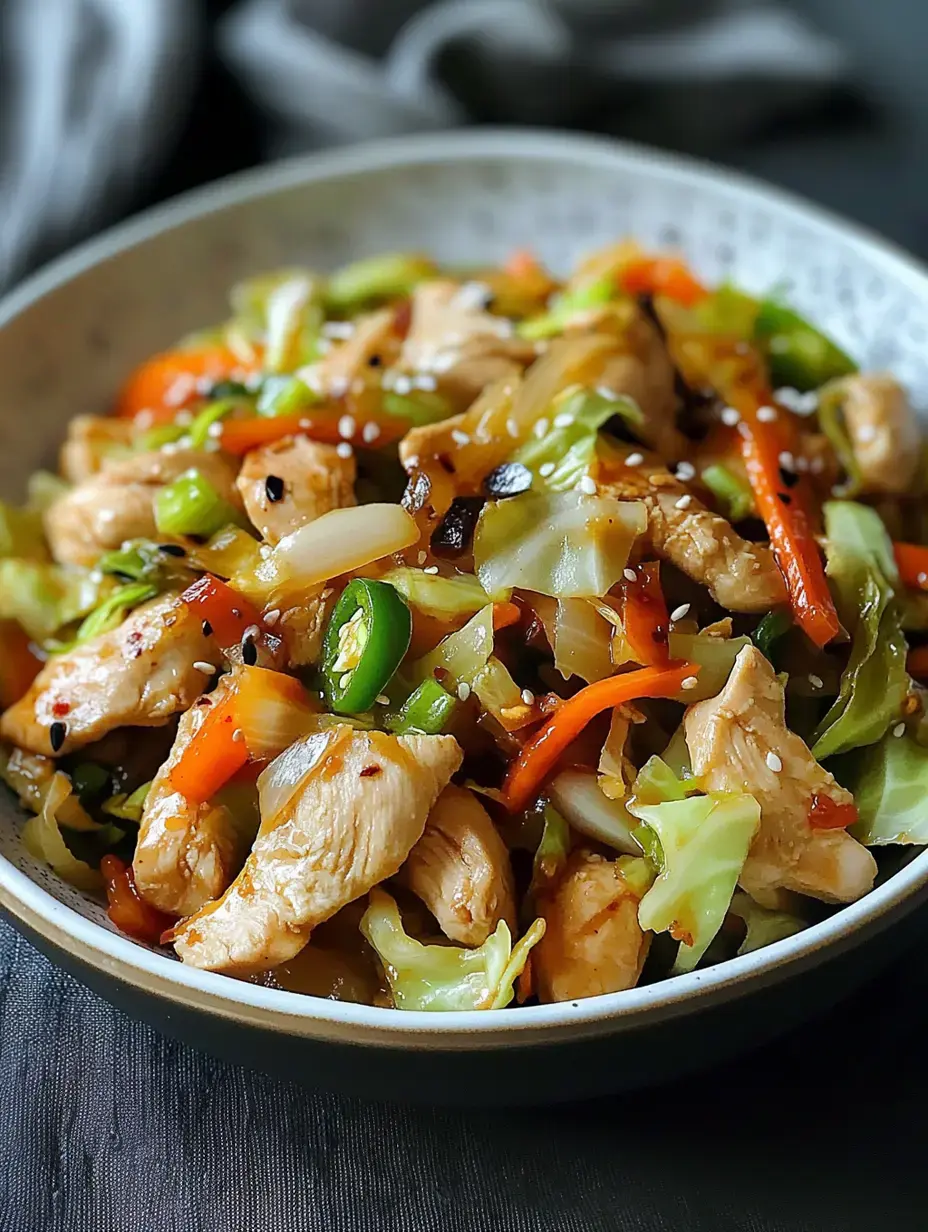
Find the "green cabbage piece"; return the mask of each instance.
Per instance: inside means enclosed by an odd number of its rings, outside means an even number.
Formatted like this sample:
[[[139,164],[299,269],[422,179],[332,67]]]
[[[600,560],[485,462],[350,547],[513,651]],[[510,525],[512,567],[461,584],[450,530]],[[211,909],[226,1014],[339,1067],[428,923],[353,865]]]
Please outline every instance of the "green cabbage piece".
[[[490,603],[491,599],[476,578],[465,574],[449,578],[426,573],[421,569],[409,567],[398,567],[386,573],[382,579],[390,584],[406,599],[407,603],[424,613],[442,619],[447,619],[476,613]],[[495,596],[498,601],[502,596]]]
[[[610,398],[598,393],[577,388],[566,390],[553,404],[551,410],[552,427],[540,438],[534,437],[518,448],[511,457],[511,461],[521,463],[533,473],[534,487],[560,492],[572,489],[587,473],[595,457],[599,430],[616,413],[634,427],[642,426],[643,415],[636,403],[628,397]]]
[[[291,268],[270,272],[242,282],[233,287],[231,298],[235,319],[234,323],[248,338],[263,337],[266,344],[264,370],[274,374],[289,372],[318,358],[318,344],[323,317],[321,299],[322,281],[308,269]]]
[[[751,639],[746,636],[725,638],[701,631],[697,633],[686,633],[671,629],[669,636],[669,649],[671,658],[682,660],[698,665],[700,669],[696,676],[696,685],[692,689],[680,690],[675,699],[688,705],[716,696],[726,684],[738,655],[744,647],[751,644]]]
[[[894,594],[899,582],[891,541],[876,511],[852,501],[838,501],[825,503],[827,573],[832,585],[839,617],[852,638],[849,661],[841,679],[839,695],[816,731],[812,753],[818,760],[878,741],[898,716],[909,685],[905,664],[907,647],[901,624],[901,613]]]
[[[327,307],[339,313],[351,313],[374,301],[390,299],[408,295],[418,283],[435,277],[438,271],[433,261],[427,257],[413,253],[385,253],[361,259],[339,268],[330,275],[324,294]]]
[[[361,931],[381,959],[391,990],[396,1008],[403,1010],[434,1011],[454,1011],[504,1008],[513,1000],[515,981],[522,971],[531,950],[544,934],[544,921],[537,918],[514,948],[508,926],[502,921],[483,945],[473,949],[442,945],[426,945],[407,935],[395,900],[384,891],[376,888],[371,891],[369,905],[361,921]]]
[[[571,849],[571,834],[569,825],[565,819],[550,803],[544,807],[542,833],[534,856],[531,880],[528,893],[528,898],[530,902],[559,876],[564,867]]]
[[[748,894],[740,890],[735,892],[729,908],[730,913],[743,920],[746,926],[746,935],[737,952],[742,955],[764,947],[801,931],[808,926],[808,921],[787,912],[765,908],[753,900]]]
[[[616,285],[613,276],[605,275],[598,279],[564,291],[552,297],[546,313],[523,321],[516,328],[521,337],[531,340],[541,340],[560,333],[573,315],[609,302],[616,296]]]
[[[657,932],[668,931],[681,942],[674,968],[676,974],[694,969],[722,925],[760,820],[760,807],[748,793],[712,793],[655,804],[643,804],[633,797],[628,808],[656,837],[660,845],[661,872],[639,904],[639,923],[642,929]]]
[[[487,593],[494,594],[505,588],[519,587],[557,598],[603,597],[622,575],[634,539],[646,530],[646,513],[644,503],[582,494],[577,491],[558,493],[529,492],[486,504],[480,514],[474,537],[474,557],[477,575]]]
[[[854,796],[859,818],[850,831],[859,841],[869,846],[928,843],[928,750],[907,733],[898,738],[889,732],[878,743],[829,764],[837,778]]]
[[[0,560],[0,618],[17,620],[31,639],[40,643],[49,639],[61,628],[86,615],[112,590],[112,579],[81,568],[17,559]]]

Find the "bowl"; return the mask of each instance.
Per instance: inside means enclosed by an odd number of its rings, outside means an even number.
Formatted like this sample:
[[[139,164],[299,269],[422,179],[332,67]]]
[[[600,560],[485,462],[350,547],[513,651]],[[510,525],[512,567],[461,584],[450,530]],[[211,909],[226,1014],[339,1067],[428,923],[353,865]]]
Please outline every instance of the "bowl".
[[[928,277],[911,259],[858,229],[768,187],[722,171],[611,141],[545,133],[483,130],[391,140],[277,165],[216,184],[135,219],[50,265],[0,303],[0,493],[20,497],[29,472],[50,462],[70,416],[104,409],[129,367],[179,336],[223,315],[228,287],[243,275],[297,261],[326,268],[360,255],[391,249],[427,249],[449,263],[501,259],[515,247],[532,247],[557,270],[565,270],[584,251],[631,233],[647,247],[677,248],[710,282],[730,278],[751,291],[782,285],[791,300],[869,368],[892,368],[920,403],[928,403]],[[185,967],[114,932],[102,909],[33,860],[19,842],[23,816],[6,793],[0,799],[0,908],[33,943],[113,1003],[198,1047],[317,1086],[374,1098],[509,1104],[570,1098],[663,1080],[759,1043],[851,991],[896,952],[913,927],[895,927],[928,897],[928,854],[910,851],[885,861],[874,892],[798,935],[729,962],[658,984],[586,1000],[484,1013],[410,1013],[316,999]]]

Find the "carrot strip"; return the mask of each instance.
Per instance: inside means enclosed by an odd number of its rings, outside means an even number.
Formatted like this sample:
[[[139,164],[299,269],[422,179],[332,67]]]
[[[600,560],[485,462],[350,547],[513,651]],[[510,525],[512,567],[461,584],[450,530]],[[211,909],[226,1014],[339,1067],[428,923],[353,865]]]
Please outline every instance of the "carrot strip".
[[[248,750],[243,739],[237,737],[236,694],[232,691],[212,706],[203,723],[170,772],[169,781],[172,789],[182,795],[191,804],[204,803],[212,798],[232,776],[244,767],[249,759]]]
[[[0,625],[0,644],[3,650],[0,660],[0,710],[8,708],[20,700],[28,690],[43,665],[32,651],[29,638],[16,620],[1,620]]]
[[[189,586],[179,598],[207,624],[223,650],[227,650],[241,642],[246,630],[254,626],[263,631],[261,615],[251,602],[232,588],[212,575],[207,573]]]
[[[622,597],[620,613],[625,637],[635,661],[644,666],[665,666],[669,660],[669,615],[660,583],[659,565],[656,561],[637,566],[634,582],[624,577],[620,584]]]
[[[121,389],[116,401],[115,414],[120,417],[134,417],[142,411],[151,413],[153,425],[171,421],[176,413],[201,397],[204,384],[232,378],[242,378],[260,370],[262,356],[260,348],[255,347],[255,359],[248,364],[234,351],[222,343],[186,349],[177,349],[156,355],[135,369]]]
[[[341,430],[346,426],[344,408],[330,407],[315,408],[306,414],[227,421],[223,424],[220,439],[221,448],[228,453],[242,455],[256,448],[293,435],[304,435],[322,443],[339,444],[347,439]],[[403,417],[369,412],[358,418],[354,417],[353,430],[349,443],[365,442],[374,447],[392,443],[402,438],[411,426],[411,421]]]
[[[164,913],[144,901],[139,895],[131,866],[127,866],[114,854],[106,854],[100,862],[100,870],[104,880],[108,904],[107,913],[113,924],[122,932],[138,940],[153,945],[158,943],[162,933],[174,923],[174,917]]]
[[[923,590],[928,589],[928,547],[914,544],[895,542],[893,546],[894,554],[902,583],[910,588]]]
[[[630,294],[643,294],[664,295],[689,308],[708,297],[709,292],[693,275],[685,263],[677,257],[645,257],[632,259],[620,272],[619,279],[623,289]]]
[[[550,772],[561,755],[586,726],[601,712],[640,698],[673,696],[681,690],[684,680],[697,674],[700,667],[686,662],[678,662],[662,667],[648,667],[604,679],[585,687],[571,698],[563,702],[545,724],[525,746],[510,767],[503,788],[503,801],[508,811],[515,812],[524,809]]]
[[[510,602],[499,602],[493,604],[493,626],[495,631],[509,627],[519,622],[522,613],[517,604]]]

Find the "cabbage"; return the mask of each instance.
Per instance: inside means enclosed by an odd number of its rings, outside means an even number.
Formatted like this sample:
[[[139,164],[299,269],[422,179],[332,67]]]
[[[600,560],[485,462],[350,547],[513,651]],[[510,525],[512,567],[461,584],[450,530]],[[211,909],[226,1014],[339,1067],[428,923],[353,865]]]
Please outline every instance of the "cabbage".
[[[68,651],[118,627],[125,619],[131,610],[157,595],[158,587],[146,583],[141,582],[127,584],[114,591],[86,616],[79,627],[74,639],[65,643],[49,642],[46,648],[57,653]]]
[[[471,688],[478,673],[485,668],[494,648],[493,604],[487,604],[459,630],[447,636],[429,653],[412,664],[409,672],[415,684],[429,677],[436,677],[453,693],[462,683]]]
[[[510,460],[520,463],[532,472],[535,487],[558,492],[572,489],[588,471],[595,458],[599,429],[616,413],[635,427],[643,424],[643,416],[637,404],[628,397],[610,398],[588,390],[567,389],[551,405],[552,426],[541,438],[533,437],[520,446]]]
[[[61,835],[58,818],[62,808],[70,800],[72,788],[66,774],[56,772],[44,793],[40,812],[27,821],[22,832],[23,845],[35,859],[45,862],[64,880],[82,890],[96,890],[102,887],[102,877],[98,871],[72,854]]]
[[[655,835],[660,846],[660,874],[639,904],[639,923],[642,929],[658,932],[668,931],[681,942],[674,969],[677,973],[694,969],[721,926],[761,819],[759,804],[747,793],[712,793],[653,804],[642,804],[637,797],[629,802],[629,810]]]
[[[396,1008],[403,1010],[434,1011],[455,1011],[505,1008],[513,999],[515,981],[522,971],[532,948],[544,934],[544,921],[537,918],[514,948],[507,924],[501,920],[492,936],[478,948],[471,949],[442,945],[425,945],[406,934],[395,900],[384,891],[376,888],[370,892],[369,905],[361,921],[361,931],[381,959],[390,986]]]
[[[45,538],[43,523],[43,514],[55,501],[69,489],[69,484],[46,471],[38,471],[31,476],[28,486],[28,498],[25,506],[19,508],[0,500],[0,558],[12,557],[47,563],[50,557]]]
[[[850,657],[842,677],[838,696],[816,731],[812,753],[818,760],[878,741],[899,714],[909,685],[905,665],[907,648],[895,595],[899,580],[891,542],[879,515],[872,509],[851,501],[825,503],[827,573],[831,582],[840,619],[852,638]]]
[[[120,793],[111,797],[102,803],[101,808],[104,813],[122,820],[130,821],[136,824],[140,824],[146,801],[152,786],[151,782],[146,782],[130,793]]]
[[[519,587],[554,597],[602,597],[622,575],[634,539],[646,529],[646,511],[642,502],[619,502],[613,498],[592,496],[573,491],[555,494],[526,493],[486,504],[479,517],[474,538],[474,557],[477,576],[489,594],[507,587]]]
[[[604,274],[594,280],[570,287],[550,299],[547,313],[522,321],[517,331],[521,337],[531,340],[541,340],[561,333],[572,317],[582,312],[598,307],[611,301],[616,296],[616,282],[610,274]]]
[[[521,690],[501,660],[491,654],[486,664],[475,676],[470,685],[484,710],[493,715],[506,730],[516,730],[532,718],[534,713],[529,705],[523,699]]]
[[[266,341],[264,368],[271,373],[287,372],[316,358],[318,337],[324,314],[319,303],[320,281],[309,270],[291,268],[260,275],[233,286],[231,298],[237,326],[250,338],[262,335]]]
[[[564,868],[571,848],[571,837],[570,828],[565,818],[550,804],[544,808],[541,836],[534,854],[531,879],[526,898],[529,910],[536,901],[538,896],[543,893],[560,875]]]
[[[753,900],[748,894],[740,890],[735,892],[729,908],[730,913],[743,920],[746,926],[746,935],[737,952],[742,955],[776,942],[801,931],[808,926],[808,922],[787,912],[765,908]]]
[[[113,580],[81,568],[16,559],[0,560],[0,618],[17,620],[30,638],[37,642],[44,642],[59,629],[86,615],[112,590]]]
[[[574,674],[589,683],[611,676],[615,671],[610,652],[612,628],[598,610],[586,599],[567,598],[557,600],[556,612],[553,628],[553,647],[555,667],[566,680]]]
[[[928,844],[928,750],[906,733],[899,738],[888,732],[879,742],[831,765],[837,778],[853,795],[860,819],[850,831],[861,842],[869,846],[892,844]]]
[[[751,644],[751,639],[746,636],[725,638],[704,632],[688,633],[671,630],[669,636],[669,652],[672,659],[683,660],[698,665],[701,669],[696,675],[697,684],[693,688],[680,691],[674,699],[687,705],[716,696],[726,684],[737,656],[744,647]]]
[[[326,306],[338,312],[355,312],[371,301],[395,298],[408,295],[418,283],[435,277],[439,271],[433,261],[427,257],[416,253],[386,253],[360,259],[339,268],[330,275],[325,292]]]
[[[446,577],[428,573],[416,568],[401,567],[388,571],[381,579],[390,584],[406,599],[407,603],[422,612],[442,620],[447,620],[474,614],[490,602],[490,598],[477,579],[469,575]],[[498,599],[505,596],[494,596]]]

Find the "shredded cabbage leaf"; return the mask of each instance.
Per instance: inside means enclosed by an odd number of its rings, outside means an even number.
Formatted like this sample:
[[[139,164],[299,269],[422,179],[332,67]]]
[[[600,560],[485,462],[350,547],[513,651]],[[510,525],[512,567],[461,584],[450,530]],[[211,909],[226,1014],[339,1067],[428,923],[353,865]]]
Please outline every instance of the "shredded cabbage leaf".
[[[829,764],[838,779],[854,796],[860,819],[849,831],[866,846],[922,844],[928,843],[928,750],[908,734],[898,737],[889,732],[876,744]]]
[[[369,905],[361,921],[361,931],[381,959],[390,986],[396,1008],[403,1010],[434,1011],[482,1010],[504,1008],[513,1000],[515,981],[521,973],[531,950],[544,934],[544,921],[537,918],[514,948],[510,932],[504,921],[500,921],[494,933],[480,947],[471,949],[442,945],[424,945],[407,934],[395,900],[383,890],[376,888],[371,891]]]
[[[0,618],[17,620],[30,638],[40,643],[53,636],[61,628],[88,614],[113,588],[113,580],[82,568],[18,559],[0,560]]]
[[[406,599],[407,603],[424,613],[445,620],[476,613],[490,603],[490,597],[476,578],[466,575],[447,577],[426,573],[421,569],[409,567],[398,567],[386,573],[382,580],[389,583]],[[498,601],[508,597],[508,593],[502,596],[493,596]]]
[[[909,683],[905,665],[907,647],[895,594],[900,581],[889,536],[876,510],[851,501],[839,501],[825,503],[827,573],[831,582],[840,619],[852,638],[850,659],[841,679],[839,695],[816,731],[812,753],[818,760],[878,741],[900,713]]]
[[[572,489],[587,474],[595,458],[599,429],[617,413],[635,428],[643,424],[642,412],[633,399],[608,397],[592,391],[568,387],[551,406],[552,425],[544,435],[532,438],[519,447],[511,457],[511,461],[520,463],[532,472],[534,487],[560,493]]]
[[[672,659],[684,660],[699,665],[701,670],[697,673],[695,687],[678,693],[675,699],[688,705],[716,696],[725,686],[738,655],[744,647],[751,644],[749,636],[729,637],[716,636],[702,631],[695,633],[679,632],[671,628],[669,639],[669,651]]]
[[[82,890],[98,890],[102,885],[102,877],[98,871],[72,854],[61,834],[58,820],[62,807],[70,800],[72,792],[71,783],[65,774],[57,771],[45,790],[39,813],[28,820],[22,831],[22,839],[26,848],[33,857],[50,865],[54,872],[70,884]]]
[[[587,495],[576,491],[546,494],[531,492],[485,504],[478,521],[474,538],[474,557],[477,576],[487,592],[493,594],[507,587],[519,587],[557,598],[604,596],[623,573],[634,538],[645,531],[647,519],[644,503]]]
[[[739,890],[734,893],[729,909],[732,914],[743,920],[746,926],[746,935],[737,952],[738,956],[749,953],[804,930],[809,922],[788,912],[766,908],[757,903],[744,891]]]

